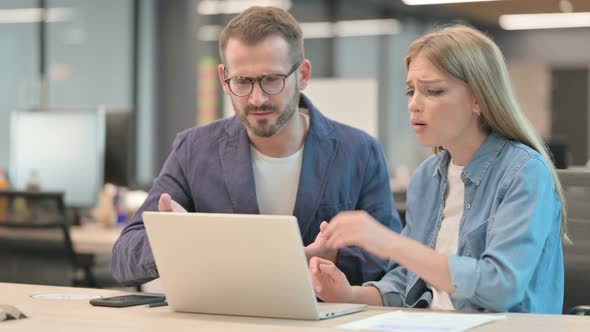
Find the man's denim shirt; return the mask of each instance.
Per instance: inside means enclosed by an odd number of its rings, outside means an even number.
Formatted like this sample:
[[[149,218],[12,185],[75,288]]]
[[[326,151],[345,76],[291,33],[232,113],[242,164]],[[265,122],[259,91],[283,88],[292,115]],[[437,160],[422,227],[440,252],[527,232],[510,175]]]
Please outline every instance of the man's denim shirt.
[[[459,234],[458,253],[449,257],[449,267],[455,292],[449,295],[455,309],[463,311],[479,311],[549,313],[558,314],[562,313],[564,280],[564,265],[560,231],[561,205],[555,190],[549,166],[539,153],[525,145],[509,140],[493,132],[486,139],[470,163],[465,167],[461,177],[465,186],[464,207]],[[447,151],[428,159],[418,168],[409,185],[407,196],[407,224],[401,234],[434,248],[442,217],[447,180],[447,167],[451,156]],[[380,281],[364,283],[377,287],[381,293],[385,306],[429,307],[432,299],[432,293],[416,274],[399,265],[391,264],[391,269]]]

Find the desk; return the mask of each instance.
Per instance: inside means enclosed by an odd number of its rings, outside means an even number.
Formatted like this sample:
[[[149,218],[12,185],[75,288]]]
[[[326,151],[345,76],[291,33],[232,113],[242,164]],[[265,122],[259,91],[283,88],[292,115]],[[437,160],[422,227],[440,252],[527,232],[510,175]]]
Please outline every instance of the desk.
[[[62,230],[42,229],[25,229],[0,227],[0,240],[10,244],[19,243],[17,249],[8,244],[8,251],[2,252],[6,270],[0,270],[0,281],[7,281],[14,282],[18,281],[40,283],[48,285],[71,285],[99,287],[108,287],[118,285],[111,277],[110,264],[112,249],[122,229],[117,228],[108,229],[96,224],[86,224],[82,226],[71,226],[69,230],[71,249],[64,245],[64,236]],[[56,247],[47,258],[43,250],[37,249],[29,252],[27,248],[35,248],[39,242],[48,248]],[[23,253],[18,252],[24,248]],[[71,256],[75,254],[75,260]]]
[[[121,291],[0,283],[1,302],[18,306],[29,318],[21,320],[0,322],[0,330],[36,332],[55,331],[71,332],[86,331],[108,332],[127,331],[247,331],[265,332],[330,331],[346,331],[334,327],[348,322],[382,313],[388,310],[398,310],[395,308],[371,307],[364,312],[321,321],[306,321],[182,313],[171,312],[170,307],[147,308],[142,306],[125,308],[92,307],[87,300],[41,300],[30,298],[31,294],[61,293],[94,294],[104,296],[123,295]],[[507,319],[473,329],[478,332],[519,332],[524,331],[547,332],[551,331],[586,332],[590,329],[590,317],[578,316],[531,315],[521,314],[507,314]]]
[[[111,255],[112,249],[122,230],[121,228],[106,228],[98,224],[87,224],[82,226],[74,226],[70,227],[70,233],[75,252],[81,254],[106,254]]]
[[[121,228],[112,228],[108,229],[96,224],[88,224],[81,226],[70,226],[70,234],[74,250],[78,254],[86,254],[95,255],[104,254],[111,255],[113,247],[121,232]],[[53,238],[57,240],[62,241],[63,236],[61,236],[54,231],[45,232],[42,230],[36,230],[32,233],[30,230],[12,229],[6,229],[0,228],[0,238],[24,239],[31,240],[38,239],[49,240]]]

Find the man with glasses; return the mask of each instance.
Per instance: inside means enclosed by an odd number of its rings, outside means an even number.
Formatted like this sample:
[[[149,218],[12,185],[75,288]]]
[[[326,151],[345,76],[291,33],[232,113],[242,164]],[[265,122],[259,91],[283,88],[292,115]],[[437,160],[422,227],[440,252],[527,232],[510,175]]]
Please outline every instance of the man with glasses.
[[[122,233],[113,250],[113,276],[126,286],[141,283],[159,277],[141,218],[142,211],[154,211],[294,215],[298,220],[307,258],[318,256],[333,261],[342,270],[353,285],[380,278],[385,272],[386,262],[357,248],[326,249],[320,230],[339,212],[349,210],[365,210],[385,225],[397,231],[401,228],[389,186],[389,176],[380,145],[366,133],[325,118],[300,91],[306,88],[311,76],[311,64],[304,56],[301,28],[293,17],[284,10],[271,7],[251,7],[230,21],[220,35],[219,44],[222,62],[218,69],[224,92],[230,97],[236,116],[202,127],[189,129],[179,134],[169,157],[143,205]]]

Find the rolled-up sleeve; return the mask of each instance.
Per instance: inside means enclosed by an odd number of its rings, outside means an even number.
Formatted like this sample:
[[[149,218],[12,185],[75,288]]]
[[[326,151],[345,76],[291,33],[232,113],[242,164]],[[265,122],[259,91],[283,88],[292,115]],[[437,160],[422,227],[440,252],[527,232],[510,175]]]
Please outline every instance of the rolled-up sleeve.
[[[373,286],[378,289],[382,298],[384,306],[397,307],[404,307],[404,297],[407,280],[407,269],[399,265],[397,265],[389,271],[381,280],[366,282],[361,286],[368,287]]]
[[[548,237],[551,232],[559,232],[559,216],[560,206],[554,188],[551,171],[543,161],[536,159],[529,159],[504,180],[501,187],[503,197],[494,215],[488,220],[485,251],[477,258],[465,256],[451,255],[448,261],[453,285],[455,289],[453,297],[466,299],[476,306],[498,312],[505,311],[523,300],[528,285],[536,269]]]

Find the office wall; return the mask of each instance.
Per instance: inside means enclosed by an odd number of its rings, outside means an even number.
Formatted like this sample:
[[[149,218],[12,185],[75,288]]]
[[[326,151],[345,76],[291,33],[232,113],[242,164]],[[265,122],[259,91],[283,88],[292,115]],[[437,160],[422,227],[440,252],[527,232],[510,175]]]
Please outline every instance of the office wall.
[[[590,28],[571,28],[569,29],[541,30],[519,31],[506,31],[496,33],[495,38],[505,55],[509,63],[528,63],[546,67],[549,72],[553,69],[565,69],[590,68]],[[587,155],[590,155],[590,135],[586,135],[587,145]],[[587,127],[587,132],[590,132],[590,116],[585,116],[584,119],[588,119]],[[534,80],[535,84],[530,87],[532,89],[538,89],[538,83]],[[550,112],[558,112],[559,110],[550,108]],[[588,91],[588,100],[590,100],[590,91]],[[559,119],[558,114],[552,118]],[[586,111],[590,115],[590,108]],[[550,122],[549,126],[551,129],[552,125]],[[530,80],[529,78],[520,78]],[[590,101],[586,104],[590,105]]]
[[[38,41],[39,35],[39,28],[38,23],[0,23],[0,153],[0,168],[8,168],[9,159],[9,136],[10,112],[19,109],[27,109],[38,103],[39,91],[38,81],[39,61]],[[38,2],[34,0],[2,0],[0,4],[0,10],[4,10],[28,8],[34,8]]]
[[[48,104],[56,106],[67,105],[96,105],[103,104],[129,108],[132,104],[132,49],[133,45],[132,34],[132,0],[47,0],[48,8],[68,8],[71,14],[67,21],[48,24],[47,33]]]
[[[197,9],[198,1],[188,0],[177,0],[173,1],[159,0],[158,5],[158,27],[157,32],[158,40],[157,71],[158,79],[157,87],[159,94],[157,106],[158,110],[157,124],[158,146],[158,170],[161,168],[171,150],[173,141],[177,133],[196,124],[196,99],[197,83],[196,78],[197,26],[201,23],[197,17]]]
[[[305,55],[312,63],[312,78],[319,78],[334,77],[334,70],[335,66],[334,62],[333,51],[334,41],[327,39],[304,39]],[[331,0],[300,0],[295,2],[289,12],[300,22],[307,22],[330,21],[335,19],[335,12]]]
[[[512,61],[508,62],[508,66],[515,95],[522,110],[537,131],[540,136],[547,140],[551,137],[551,71],[548,65],[531,62],[522,61]]]
[[[143,186],[151,182],[156,175],[157,147],[158,140],[156,123],[157,119],[158,88],[157,83],[157,64],[158,60],[157,41],[158,22],[157,17],[157,0],[143,0],[139,3],[138,28],[138,50],[137,59],[138,63],[137,80],[136,131],[135,143],[136,149],[135,180]]]
[[[327,117],[362,130],[374,137],[378,138],[379,111],[378,106],[378,87],[377,80],[373,79],[326,79],[318,78],[312,79],[304,91],[305,95],[311,99],[316,107]]]
[[[585,64],[590,64],[590,28],[573,28],[569,29],[541,30],[519,31],[506,31],[497,33],[495,39],[508,59],[515,60],[525,60],[537,63],[544,63],[553,66],[565,66]]]

